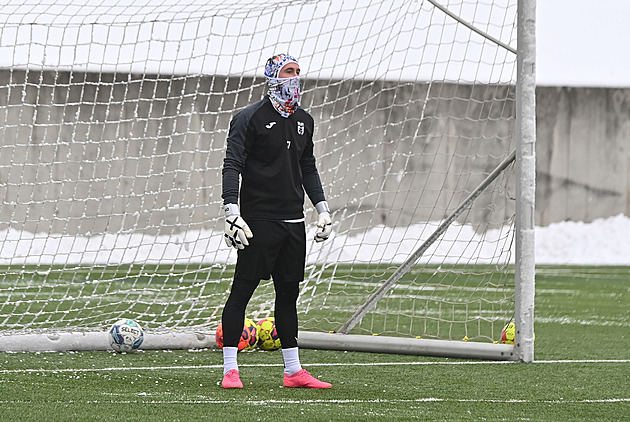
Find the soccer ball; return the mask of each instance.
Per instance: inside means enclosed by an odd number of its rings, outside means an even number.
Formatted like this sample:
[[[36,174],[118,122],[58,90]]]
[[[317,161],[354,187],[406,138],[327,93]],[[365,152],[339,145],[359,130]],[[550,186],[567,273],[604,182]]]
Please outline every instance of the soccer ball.
[[[510,323],[504,326],[501,332],[501,343],[510,344],[514,344],[515,342],[515,333],[516,329],[515,324],[514,322],[510,322]],[[535,342],[536,338],[535,332],[533,335],[533,339]]]
[[[259,335],[258,345],[261,349],[266,350],[275,350],[281,348],[281,343],[277,331],[274,317],[269,317],[261,320],[257,322],[258,330],[258,337]]]
[[[501,332],[501,343],[508,344],[514,344],[515,340],[515,330],[516,332],[515,324],[514,322],[510,322],[510,323],[504,326]]]
[[[140,325],[135,321],[131,319],[122,319],[114,323],[109,332],[109,339],[111,347],[117,352],[122,353],[128,353],[135,352],[143,342],[144,338],[144,334]]]
[[[251,319],[245,318],[244,325],[240,340],[238,346],[238,350],[250,350],[255,347],[258,341],[258,332],[256,324]],[[215,339],[217,344],[219,348],[223,349],[223,336],[222,323],[220,323],[216,330]]]

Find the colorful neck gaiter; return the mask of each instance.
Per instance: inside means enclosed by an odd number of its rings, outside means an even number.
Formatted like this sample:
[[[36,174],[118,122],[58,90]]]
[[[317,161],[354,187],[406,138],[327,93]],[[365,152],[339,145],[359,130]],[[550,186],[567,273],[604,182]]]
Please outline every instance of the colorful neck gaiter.
[[[299,76],[288,78],[278,78],[280,70],[286,65],[290,63],[294,63],[299,64],[296,58],[286,54],[278,54],[267,61],[265,68],[265,75],[269,89],[268,93],[272,104],[278,113],[287,118],[292,114],[299,105],[300,85]]]
[[[284,118],[288,118],[295,110],[299,103],[300,85],[299,76],[288,78],[268,78],[267,81],[269,88],[269,97],[273,106]]]

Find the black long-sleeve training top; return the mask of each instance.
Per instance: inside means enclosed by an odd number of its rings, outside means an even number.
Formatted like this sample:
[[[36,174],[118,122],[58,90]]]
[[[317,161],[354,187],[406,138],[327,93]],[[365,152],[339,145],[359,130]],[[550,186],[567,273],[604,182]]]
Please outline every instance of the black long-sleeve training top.
[[[267,95],[262,100],[250,105],[241,111],[232,119],[227,140],[227,146],[222,173],[222,197],[225,204],[239,204],[239,174],[242,179],[240,190],[240,210],[244,219],[273,220],[290,220],[303,218],[304,190],[313,204],[326,200],[313,152],[313,141],[314,121],[311,115],[299,107],[287,118],[282,117],[273,107]]]

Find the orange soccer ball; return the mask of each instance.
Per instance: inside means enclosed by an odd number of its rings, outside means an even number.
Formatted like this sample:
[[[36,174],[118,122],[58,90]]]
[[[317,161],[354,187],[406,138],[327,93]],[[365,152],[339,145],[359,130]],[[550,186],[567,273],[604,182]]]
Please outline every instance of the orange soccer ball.
[[[256,324],[251,320],[245,317],[245,320],[240,340],[238,346],[238,350],[249,350],[256,346],[258,339],[258,332]],[[223,349],[223,336],[222,323],[220,323],[216,330],[215,337],[216,342],[219,348]]]

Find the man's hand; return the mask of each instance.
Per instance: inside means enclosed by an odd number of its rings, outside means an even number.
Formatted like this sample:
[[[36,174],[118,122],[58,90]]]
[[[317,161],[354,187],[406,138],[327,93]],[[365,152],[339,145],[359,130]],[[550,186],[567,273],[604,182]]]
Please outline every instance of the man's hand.
[[[328,239],[331,233],[332,229],[332,222],[331,217],[329,212],[323,212],[319,214],[318,219],[317,227],[318,227],[314,240],[319,243],[324,241]]]
[[[253,237],[253,233],[247,224],[240,215],[240,212],[237,205],[233,204],[227,204],[225,207],[226,216],[225,221],[225,241],[228,247],[233,247],[237,249],[243,249],[250,244],[248,239]]]

